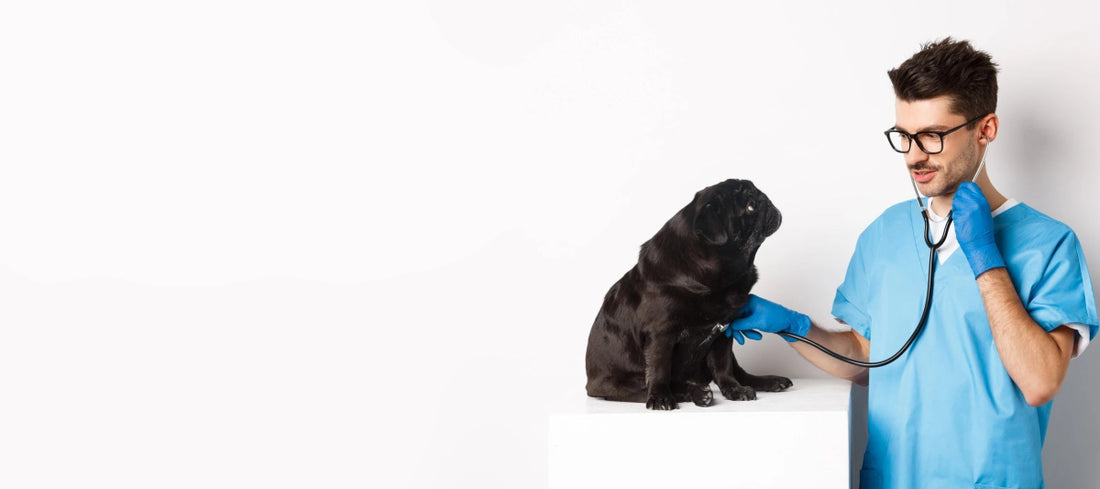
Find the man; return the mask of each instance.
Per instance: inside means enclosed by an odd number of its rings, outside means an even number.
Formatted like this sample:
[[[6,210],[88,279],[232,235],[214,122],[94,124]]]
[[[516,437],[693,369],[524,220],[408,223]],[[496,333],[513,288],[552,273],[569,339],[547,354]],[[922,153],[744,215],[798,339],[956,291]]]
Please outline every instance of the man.
[[[869,437],[861,474],[861,489],[896,488],[1043,488],[1041,452],[1053,399],[1062,384],[1070,359],[1081,352],[1098,331],[1093,287],[1078,240],[1070,228],[998,192],[984,168],[984,156],[998,132],[996,67],[988,54],[974,49],[968,42],[948,39],[928,44],[889,74],[896,93],[896,125],[886,133],[894,149],[903,154],[916,187],[927,198],[933,243],[947,230],[945,243],[937,250],[933,299],[926,326],[912,347],[891,364],[870,370],[842,363],[799,341],[791,345],[808,360],[832,375],[869,385],[868,416]],[[812,325],[809,317],[754,296],[746,308],[747,317],[733,322],[726,332],[736,335],[750,330],[799,333],[844,355],[864,361],[888,358],[907,341],[924,305],[928,266],[925,226],[918,203],[911,201],[890,207],[860,235],[843,283],[838,288],[831,313],[853,330],[835,333]]]

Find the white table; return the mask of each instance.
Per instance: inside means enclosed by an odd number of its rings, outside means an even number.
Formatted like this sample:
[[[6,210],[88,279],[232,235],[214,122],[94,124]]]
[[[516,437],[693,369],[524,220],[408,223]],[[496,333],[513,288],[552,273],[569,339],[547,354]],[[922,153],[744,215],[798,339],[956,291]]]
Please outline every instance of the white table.
[[[756,401],[727,401],[712,384],[716,401],[709,407],[699,407],[689,402],[672,411],[650,411],[641,403],[611,402],[587,397],[582,390],[552,409],[549,419],[549,485],[550,489],[669,488],[694,486],[761,489],[770,488],[849,488],[850,382],[833,379],[792,379],[795,386],[781,393],[759,393]]]

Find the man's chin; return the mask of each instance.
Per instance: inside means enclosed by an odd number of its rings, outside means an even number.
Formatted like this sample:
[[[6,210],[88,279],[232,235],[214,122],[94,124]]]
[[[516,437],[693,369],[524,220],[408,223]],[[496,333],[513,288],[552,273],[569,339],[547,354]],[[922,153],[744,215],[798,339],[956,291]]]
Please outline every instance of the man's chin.
[[[941,186],[928,183],[930,184],[918,184],[917,188],[921,195],[925,197],[932,198],[940,196],[943,192]]]
[[[931,198],[950,196],[956,192],[961,184],[961,182],[954,182],[950,184],[946,184],[941,182],[932,181],[925,184],[918,184],[917,188],[921,195]]]

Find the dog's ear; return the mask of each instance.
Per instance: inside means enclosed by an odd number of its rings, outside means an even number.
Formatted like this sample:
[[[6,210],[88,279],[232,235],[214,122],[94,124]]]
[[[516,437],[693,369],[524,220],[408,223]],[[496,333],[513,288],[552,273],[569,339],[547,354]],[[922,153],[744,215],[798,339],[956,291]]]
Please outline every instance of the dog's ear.
[[[706,294],[711,292],[711,288],[707,286],[689,275],[681,274],[671,280],[671,285],[684,289],[693,294]]]
[[[693,227],[695,235],[709,244],[714,245],[724,245],[729,239],[727,224],[719,205],[708,202],[702,206],[696,214]]]

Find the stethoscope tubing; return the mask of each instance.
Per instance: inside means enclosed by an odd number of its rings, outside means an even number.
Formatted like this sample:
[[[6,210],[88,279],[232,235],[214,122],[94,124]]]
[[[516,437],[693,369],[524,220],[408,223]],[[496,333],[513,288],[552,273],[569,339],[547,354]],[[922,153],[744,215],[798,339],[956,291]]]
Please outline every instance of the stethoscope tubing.
[[[952,212],[948,214],[945,227],[938,241],[933,242],[930,234],[929,211],[921,199],[921,195],[914,179],[910,179],[924,222],[924,240],[929,249],[928,276],[924,307],[916,328],[905,344],[894,354],[888,358],[878,362],[866,362],[843,356],[805,337],[784,331],[776,334],[804,342],[837,359],[856,366],[868,368],[874,368],[884,366],[898,359],[909,348],[926,325],[932,301],[934,285],[934,279],[937,251],[945,242],[953,221]],[[975,182],[984,167],[992,140],[990,138],[980,163],[971,180]]]
[[[788,338],[792,338],[806,343],[832,357],[855,366],[867,368],[876,368],[890,364],[902,356],[914,342],[926,325],[933,297],[935,271],[937,251],[945,242],[952,223],[952,216],[949,212],[944,230],[938,241],[933,242],[930,235],[930,229],[928,210],[921,201],[918,193],[918,202],[922,210],[921,214],[924,220],[924,238],[929,250],[928,272],[927,287],[923,310],[917,325],[913,332],[904,345],[893,355],[883,360],[874,362],[866,362],[844,356],[829,349],[812,340],[800,335],[783,331],[776,334]]]

